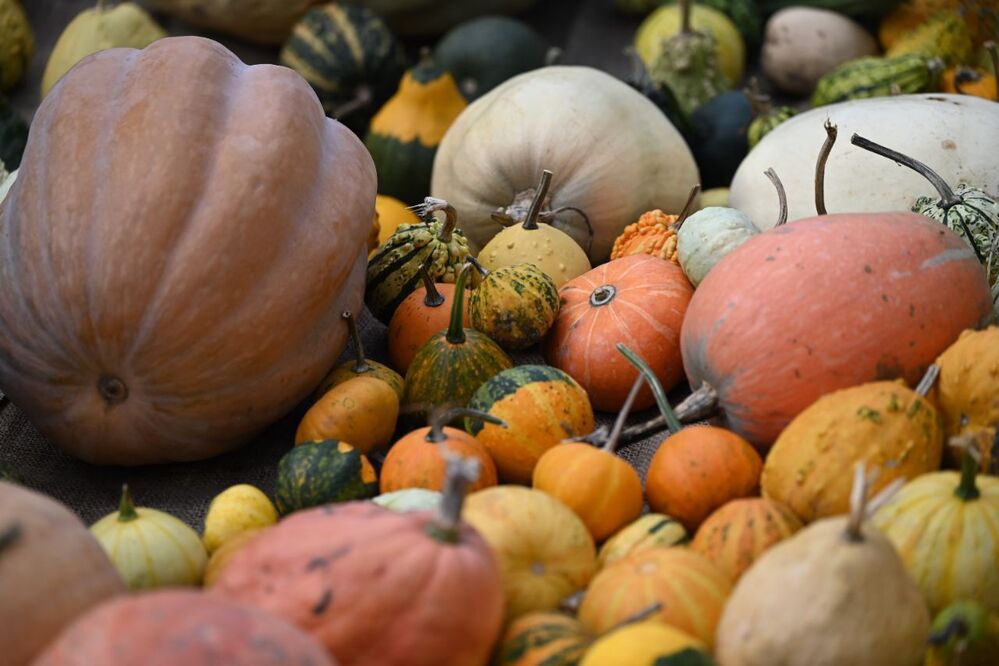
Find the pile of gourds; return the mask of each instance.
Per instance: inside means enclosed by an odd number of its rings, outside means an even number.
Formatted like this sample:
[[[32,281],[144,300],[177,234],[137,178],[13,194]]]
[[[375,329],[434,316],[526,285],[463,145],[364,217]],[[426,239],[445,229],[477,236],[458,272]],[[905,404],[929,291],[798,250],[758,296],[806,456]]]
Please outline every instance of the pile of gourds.
[[[593,68],[549,65],[544,40],[512,19],[488,18],[460,24],[410,69],[390,26],[422,32],[423,3],[310,4],[288,2],[283,14],[234,15],[228,3],[157,2],[202,24],[281,46],[280,67],[248,67],[215,42],[195,37],[164,38],[146,14],[133,14],[138,51],[94,52],[71,24],[50,60],[51,80],[14,178],[0,178],[0,387],[53,442],[90,463],[131,465],[203,459],[240,445],[299,404],[305,410],[275,470],[273,496],[245,483],[224,490],[208,505],[201,533],[167,513],[136,503],[125,485],[118,509],[86,529],[63,505],[0,479],[0,579],[17,581],[0,599],[0,625],[19,638],[5,656],[14,664],[94,664],[127,661],[349,664],[629,664],[990,664],[999,650],[999,331],[999,211],[994,154],[981,137],[999,136],[999,107],[988,98],[887,95],[928,87],[928,57],[964,64],[989,28],[927,13],[932,4],[817,0],[797,9],[780,0],[664,3],[641,24],[634,47],[645,68],[631,86]],[[758,91],[726,92],[743,77],[747,45],[762,42],[763,70],[774,84],[828,105],[790,117]],[[368,358],[359,328],[364,308],[387,330],[387,358]],[[808,55],[783,39],[829,29],[842,53]],[[643,475],[617,452],[643,436],[657,441]],[[101,5],[83,19],[117,25],[131,5]],[[472,57],[489,40],[518,54],[486,64]],[[872,38],[843,13],[880,22],[881,58]],[[700,185],[729,185],[731,195],[707,207]],[[454,8],[439,15],[439,29],[465,18]],[[660,2],[621,1],[621,8],[647,12]],[[203,122],[177,125],[179,114],[201,114]],[[612,427],[597,426],[598,413],[617,414]],[[0,82],[20,75],[4,61]],[[675,407],[667,393],[691,389]]]

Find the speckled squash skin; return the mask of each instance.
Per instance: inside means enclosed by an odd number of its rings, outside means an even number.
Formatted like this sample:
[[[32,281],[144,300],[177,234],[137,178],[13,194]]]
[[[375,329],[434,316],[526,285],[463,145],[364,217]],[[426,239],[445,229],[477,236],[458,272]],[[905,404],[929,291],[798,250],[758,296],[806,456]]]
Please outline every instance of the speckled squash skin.
[[[598,566],[602,569],[632,554],[655,548],[686,544],[689,540],[689,536],[683,525],[678,521],[666,515],[654,513],[648,513],[621,529],[601,546],[598,555]]]
[[[431,428],[425,427],[409,433],[393,444],[385,458],[381,468],[379,483],[380,493],[386,493],[411,488],[421,488],[442,492],[445,482],[446,464],[441,451],[442,444],[428,439]],[[479,478],[469,487],[469,492],[497,485],[496,466],[486,450],[473,436],[455,428],[443,427],[444,445],[452,452],[467,458],[476,458],[480,464]]]
[[[470,296],[469,307],[472,326],[487,335],[505,349],[511,351],[524,350],[540,342],[556,319],[560,305],[558,290],[552,278],[529,262],[502,267],[488,273]]]
[[[429,533],[436,516],[430,512],[398,513],[369,502],[354,502],[343,505],[320,507],[289,516],[239,550],[218,577],[210,593],[256,605],[294,623],[309,632],[343,663],[358,666],[480,666],[486,663],[500,633],[503,614],[503,591],[496,557],[476,531],[463,523],[454,542],[442,541]]]
[[[591,583],[579,611],[579,619],[593,632],[602,633],[618,625],[624,620],[658,602],[663,608],[654,617],[687,633],[709,646],[713,645],[715,628],[731,588],[729,578],[712,562],[688,548],[671,547],[650,549],[627,557],[600,571]]]
[[[585,627],[576,619],[568,614],[556,611],[537,611],[522,616],[512,622],[506,630],[494,662],[495,666],[577,666],[588,648],[592,639]]]
[[[721,423],[760,447],[768,447],[795,416],[826,393],[874,380],[901,378],[915,385],[935,358],[967,328],[975,328],[990,316],[992,305],[987,279],[971,249],[956,235],[935,222],[911,213],[856,213],[812,217],[771,229],[750,239],[715,266],[693,296],[682,327],[681,340],[684,367],[692,388],[706,382],[717,391]],[[843,331],[863,331],[863,335],[843,338]],[[892,243],[871,243],[871,238],[892,238]]]
[[[51,644],[34,664],[38,666],[88,666],[118,664],[144,664],[150,666],[212,666],[223,663],[250,666],[280,666],[292,663],[313,666],[336,666],[337,662],[308,634],[284,620],[253,606],[194,591],[172,589],[127,596],[120,596],[100,605],[79,618]]]
[[[347,443],[334,440],[326,440],[317,442],[307,442],[295,447],[281,458],[278,464],[275,497],[276,506],[282,515],[319,505],[374,497],[378,492],[378,481],[373,466],[362,453]]]
[[[729,576],[735,582],[762,553],[775,544],[789,537],[802,527],[802,523],[788,507],[772,499],[755,497],[732,500],[715,511],[698,528],[690,547],[713,562]]]
[[[548,224],[539,224],[536,229],[524,229],[522,225],[516,225],[499,231],[482,249],[478,257],[483,266],[490,270],[496,270],[505,266],[520,264],[526,260],[551,277],[558,288],[573,279],[591,269],[591,263],[582,247],[566,233]]]
[[[501,481],[517,483],[530,483],[535,465],[544,452],[565,439],[591,433],[595,426],[594,414],[585,390],[565,372],[545,365],[520,365],[501,372],[482,385],[469,400],[469,408],[488,413],[505,421],[506,428],[471,417],[465,419],[465,428],[485,446],[496,463]]]
[[[920,396],[899,381],[871,383],[834,392],[821,398],[798,415],[780,435],[767,456],[761,478],[762,495],[784,503],[805,523],[829,516],[848,513],[854,466],[859,460],[882,470],[871,488],[875,493],[897,478],[911,479],[939,468],[943,451],[944,431],[939,414],[930,401]]]
[[[310,407],[300,422],[295,434],[295,444],[330,439],[345,441],[364,454],[385,446],[390,442],[394,432],[399,412],[399,398],[394,388],[388,383],[379,378],[366,374],[348,379],[328,391]]]

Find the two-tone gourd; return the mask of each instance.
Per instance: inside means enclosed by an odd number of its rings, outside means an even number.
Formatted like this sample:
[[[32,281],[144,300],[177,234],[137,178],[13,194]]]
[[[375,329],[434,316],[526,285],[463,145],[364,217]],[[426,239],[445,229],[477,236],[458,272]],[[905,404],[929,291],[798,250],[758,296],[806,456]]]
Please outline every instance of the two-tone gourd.
[[[378,480],[374,469],[367,457],[359,450],[346,442],[329,439],[320,441],[308,441],[296,446],[283,456],[278,463],[275,499],[276,508],[283,515],[320,505],[372,498],[378,494]]]
[[[482,280],[472,293],[469,302],[470,320],[473,327],[485,334],[505,349],[511,351],[523,350],[533,346],[541,341],[556,319],[561,304],[555,281],[531,262],[504,266],[491,271],[486,269],[474,260],[470,260],[482,276]]]

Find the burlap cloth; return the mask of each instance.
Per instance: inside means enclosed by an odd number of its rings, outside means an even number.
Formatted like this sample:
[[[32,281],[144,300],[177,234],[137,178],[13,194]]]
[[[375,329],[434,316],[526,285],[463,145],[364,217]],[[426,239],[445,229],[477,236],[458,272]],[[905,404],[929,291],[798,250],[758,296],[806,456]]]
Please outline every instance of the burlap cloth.
[[[180,518],[200,532],[205,513],[212,498],[227,487],[240,483],[253,484],[273,497],[277,462],[292,446],[296,426],[309,405],[305,402],[241,449],[202,462],[135,467],[104,467],[87,464],[66,454],[42,437],[18,408],[8,403],[0,415],[0,465],[10,468],[26,486],[52,496],[76,511],[88,525],[116,509],[123,481],[128,483],[138,504],[166,511]],[[366,355],[376,360],[384,360],[386,356],[386,328],[366,311],[358,321]],[[644,478],[648,463],[663,437],[662,433],[622,446],[618,453],[633,464]],[[517,364],[544,363],[537,351],[513,356]],[[635,423],[649,418],[655,414],[650,410],[633,416],[628,422]],[[599,424],[610,424],[614,416],[607,414],[597,414]],[[353,347],[349,345],[340,361],[353,357]]]

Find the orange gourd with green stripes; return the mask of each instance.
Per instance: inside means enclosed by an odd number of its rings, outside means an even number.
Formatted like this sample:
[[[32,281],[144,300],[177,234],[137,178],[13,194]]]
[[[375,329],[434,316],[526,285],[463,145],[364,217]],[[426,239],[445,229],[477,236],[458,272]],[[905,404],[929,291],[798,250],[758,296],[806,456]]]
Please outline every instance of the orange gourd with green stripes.
[[[522,616],[510,624],[502,640],[494,662],[496,666],[576,666],[587,650],[592,639],[583,625],[576,619],[565,613],[554,611],[535,611]]]

